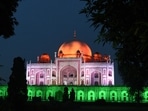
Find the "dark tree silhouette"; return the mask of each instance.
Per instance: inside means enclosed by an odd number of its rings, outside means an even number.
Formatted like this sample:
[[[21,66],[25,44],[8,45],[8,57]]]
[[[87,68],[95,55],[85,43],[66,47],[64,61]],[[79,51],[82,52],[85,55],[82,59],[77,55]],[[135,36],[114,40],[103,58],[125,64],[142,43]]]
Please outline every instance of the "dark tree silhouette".
[[[14,14],[16,11],[18,6],[18,2],[22,0],[0,0],[0,36],[3,36],[3,38],[8,38],[16,33],[14,33],[14,29],[15,25],[19,24],[18,23],[15,17],[14,18]]]
[[[64,88],[63,98],[63,102],[67,102],[69,100],[68,87],[66,85]]]
[[[12,73],[9,78],[8,87],[8,99],[9,103],[11,103],[13,109],[16,110],[23,110],[18,108],[24,107],[23,106],[27,100],[27,88],[26,79],[26,75],[25,60],[24,60],[20,57],[16,57],[15,59],[14,57],[13,63],[13,67],[11,68],[12,72]]]
[[[72,87],[70,94],[70,100],[72,103],[75,99],[75,92],[73,88]]]
[[[147,54],[148,46],[148,6],[147,8],[148,1],[146,0],[81,0],[86,2],[86,4],[84,8],[80,11],[81,14],[85,14],[87,18],[89,19],[87,20],[92,22],[91,26],[94,26],[95,29],[100,29],[98,35],[99,35],[96,41],[99,42],[107,43],[111,43],[113,47],[116,51],[116,59],[118,63],[119,73],[121,75],[123,82],[126,86],[130,87],[129,91],[131,95],[136,96],[140,96],[143,91],[144,91],[144,87],[147,86],[148,82],[148,58]],[[141,97],[136,97],[137,103]]]

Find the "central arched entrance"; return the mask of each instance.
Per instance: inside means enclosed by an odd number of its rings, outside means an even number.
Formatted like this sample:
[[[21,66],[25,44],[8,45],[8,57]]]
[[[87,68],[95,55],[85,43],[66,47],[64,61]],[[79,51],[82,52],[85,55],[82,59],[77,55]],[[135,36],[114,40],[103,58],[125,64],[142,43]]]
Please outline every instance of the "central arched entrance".
[[[65,67],[61,69],[60,74],[60,84],[63,85],[77,85],[77,71],[73,66],[69,65],[65,66]]]

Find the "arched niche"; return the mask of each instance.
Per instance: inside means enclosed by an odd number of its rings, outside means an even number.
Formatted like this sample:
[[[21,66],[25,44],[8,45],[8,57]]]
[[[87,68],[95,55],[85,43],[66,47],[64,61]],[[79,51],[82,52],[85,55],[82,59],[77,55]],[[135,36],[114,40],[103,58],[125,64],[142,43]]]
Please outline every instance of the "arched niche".
[[[60,74],[60,84],[63,85],[76,85],[77,83],[77,72],[76,68],[72,67],[74,66],[69,65],[65,66],[65,67],[61,69]]]
[[[106,91],[101,90],[100,92],[99,90],[99,99],[103,99],[106,100]]]
[[[77,101],[84,101],[84,91],[80,90],[78,91],[77,92]]]
[[[36,85],[44,85],[45,84],[44,79],[45,81],[45,72],[41,70],[37,72],[36,75]]]
[[[110,101],[117,101],[117,92],[115,91],[110,91]]]
[[[91,73],[91,85],[101,85],[101,73],[97,71],[95,71]]]
[[[49,97],[53,97],[53,92],[51,90],[47,90],[46,93],[46,100],[49,100]]]
[[[0,98],[4,98],[4,91],[2,90],[0,90]]]
[[[43,98],[43,92],[41,90],[37,90],[36,93],[36,97],[40,97]]]
[[[148,91],[145,91],[143,95],[143,96],[145,100],[145,102],[148,102]]]
[[[28,94],[27,92],[28,97],[28,101],[32,101],[33,95],[33,91],[32,90],[28,90]]]
[[[88,91],[88,101],[95,101],[95,92],[91,90],[92,91]]]
[[[129,100],[127,91],[122,91],[121,94],[121,101],[124,102],[128,102]]]

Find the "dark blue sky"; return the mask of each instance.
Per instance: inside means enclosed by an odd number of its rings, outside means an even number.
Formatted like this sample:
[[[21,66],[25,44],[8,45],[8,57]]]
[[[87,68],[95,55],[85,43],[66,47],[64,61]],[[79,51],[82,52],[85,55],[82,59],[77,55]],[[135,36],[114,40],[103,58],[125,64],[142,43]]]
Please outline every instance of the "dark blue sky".
[[[27,61],[37,62],[36,61],[37,56],[45,52],[49,54],[52,59],[54,59],[54,52],[57,52],[60,45],[64,42],[73,39],[73,34],[74,30],[76,30],[77,36],[78,39],[88,44],[92,50],[93,54],[95,52],[99,52],[102,54],[106,54],[111,55],[112,60],[113,59],[115,58],[114,53],[115,52],[111,47],[111,46],[107,44],[104,46],[100,44],[94,42],[97,38],[97,37],[99,30],[94,31],[94,27],[90,27],[91,22],[87,22],[87,18],[83,14],[79,14],[80,10],[84,7],[85,3],[79,0],[22,0],[19,4],[19,6],[15,15],[19,23],[19,24],[15,29],[15,35],[8,39],[6,39],[0,38],[0,64],[4,65],[4,66],[0,68],[0,76],[1,76],[8,81],[11,73],[11,68],[13,64],[13,58],[19,56],[23,58]],[[119,85],[121,84],[121,80],[118,74],[117,67],[116,63],[115,65],[115,82],[118,86]]]

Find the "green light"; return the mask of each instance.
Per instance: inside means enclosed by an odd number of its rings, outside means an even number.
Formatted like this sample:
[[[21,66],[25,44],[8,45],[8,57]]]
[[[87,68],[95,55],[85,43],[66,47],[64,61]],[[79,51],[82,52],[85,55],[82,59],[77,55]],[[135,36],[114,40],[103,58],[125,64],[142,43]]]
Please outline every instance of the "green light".
[[[67,86],[68,88],[68,93],[70,94],[71,89],[73,88],[75,92],[75,101],[90,102],[95,101],[101,99],[103,99],[108,102],[134,102],[134,99],[131,98],[128,93],[128,88],[123,86],[120,87],[116,86],[76,86],[70,85],[72,86]],[[28,101],[32,101],[34,97],[41,97],[41,100],[45,101],[49,101],[49,97],[54,97],[55,100],[62,101],[62,99],[64,88],[66,86],[28,86]],[[6,85],[1,85],[0,88],[0,98],[1,98],[5,99],[7,96],[8,95],[7,90],[8,86]],[[145,90],[142,95],[143,95],[143,101],[141,102],[145,103],[148,102],[148,88],[145,88]]]

